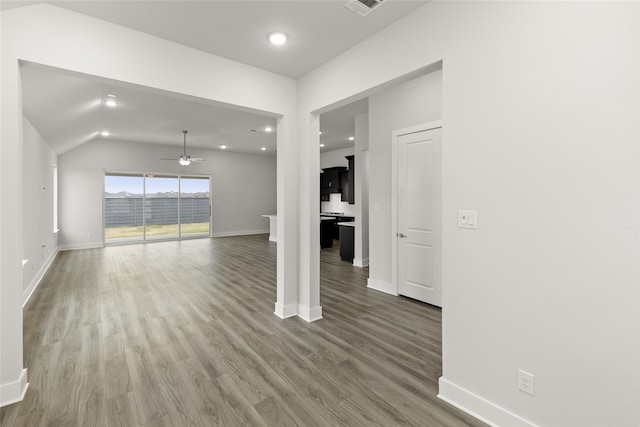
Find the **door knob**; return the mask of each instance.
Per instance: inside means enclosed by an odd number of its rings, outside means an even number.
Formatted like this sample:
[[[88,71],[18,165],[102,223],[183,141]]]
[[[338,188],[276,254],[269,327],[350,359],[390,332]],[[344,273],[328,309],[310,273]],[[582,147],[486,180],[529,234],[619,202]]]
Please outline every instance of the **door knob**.
[[[407,236],[402,233],[397,233],[397,237],[402,238],[406,238]]]

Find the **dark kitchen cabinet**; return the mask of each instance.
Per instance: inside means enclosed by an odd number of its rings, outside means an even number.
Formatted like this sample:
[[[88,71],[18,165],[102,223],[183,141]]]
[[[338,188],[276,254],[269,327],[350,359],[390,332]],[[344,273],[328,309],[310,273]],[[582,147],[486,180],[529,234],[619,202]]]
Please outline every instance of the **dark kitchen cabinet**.
[[[348,189],[347,194],[347,200],[349,204],[355,204],[355,166],[354,155],[346,156],[346,158],[348,161],[348,180],[347,185]]]
[[[341,201],[346,202],[350,204],[355,204],[354,177],[355,179],[354,159],[354,155],[346,156],[345,157],[348,161],[348,170],[341,172],[340,183],[341,181]]]
[[[340,172],[340,177],[341,197],[341,201],[344,202],[348,202],[351,191],[351,187],[349,185],[349,177],[351,170],[346,170],[348,171],[344,171]]]
[[[320,221],[320,239],[321,249],[327,248],[331,248],[333,244],[334,236],[334,230],[336,222],[335,218],[330,219],[325,219]]]
[[[334,167],[330,168],[325,168],[321,174],[320,178],[321,186],[321,194],[339,193],[341,192],[340,183],[340,173],[347,169],[344,167]]]
[[[343,222],[352,222],[356,219],[354,217],[344,216],[337,216],[334,224],[335,224],[333,228],[333,238],[336,240],[340,240],[340,228],[342,228],[343,227],[337,225],[338,223]]]
[[[354,255],[354,227],[350,226],[340,225],[340,253],[341,259],[348,262],[353,263]]]

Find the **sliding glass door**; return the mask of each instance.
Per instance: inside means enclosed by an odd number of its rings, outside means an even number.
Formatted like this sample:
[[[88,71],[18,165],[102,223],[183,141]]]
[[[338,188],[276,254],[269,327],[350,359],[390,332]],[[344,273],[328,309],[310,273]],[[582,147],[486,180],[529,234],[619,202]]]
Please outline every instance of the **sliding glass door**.
[[[104,234],[105,242],[114,243],[126,243],[144,241],[143,209],[144,179],[142,175],[137,176],[127,175],[111,174],[105,175],[104,196]]]
[[[210,236],[210,219],[211,215],[210,200],[210,189],[209,178],[193,177],[182,177],[180,181],[180,232],[183,237]]]
[[[106,173],[105,177],[104,204],[104,235],[106,244],[159,240],[174,240],[183,238],[206,237],[210,235],[211,212],[210,205],[210,178],[206,177],[139,174]]]
[[[179,177],[157,176],[145,176],[145,236],[147,240],[168,239],[177,239],[180,237],[179,232],[179,220],[178,216],[179,202]]]

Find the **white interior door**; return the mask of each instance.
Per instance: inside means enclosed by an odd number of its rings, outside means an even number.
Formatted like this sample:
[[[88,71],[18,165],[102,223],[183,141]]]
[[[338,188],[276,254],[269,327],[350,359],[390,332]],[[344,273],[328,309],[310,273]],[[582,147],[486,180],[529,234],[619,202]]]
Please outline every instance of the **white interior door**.
[[[442,305],[441,274],[441,128],[422,130],[395,134],[396,156],[397,231],[396,235],[397,249],[397,277],[398,293],[437,306]]]

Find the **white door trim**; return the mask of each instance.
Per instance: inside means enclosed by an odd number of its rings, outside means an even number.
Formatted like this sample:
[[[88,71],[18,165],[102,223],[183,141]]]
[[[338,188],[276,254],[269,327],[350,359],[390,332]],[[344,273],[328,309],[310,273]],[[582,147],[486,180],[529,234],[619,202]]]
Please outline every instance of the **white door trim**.
[[[392,157],[391,161],[392,165],[391,170],[391,206],[392,210],[391,215],[391,251],[391,273],[392,287],[395,291],[395,295],[399,295],[398,290],[398,240],[397,235],[398,231],[397,227],[398,211],[397,176],[398,138],[403,135],[440,128],[442,128],[442,120],[438,120],[392,131]]]

